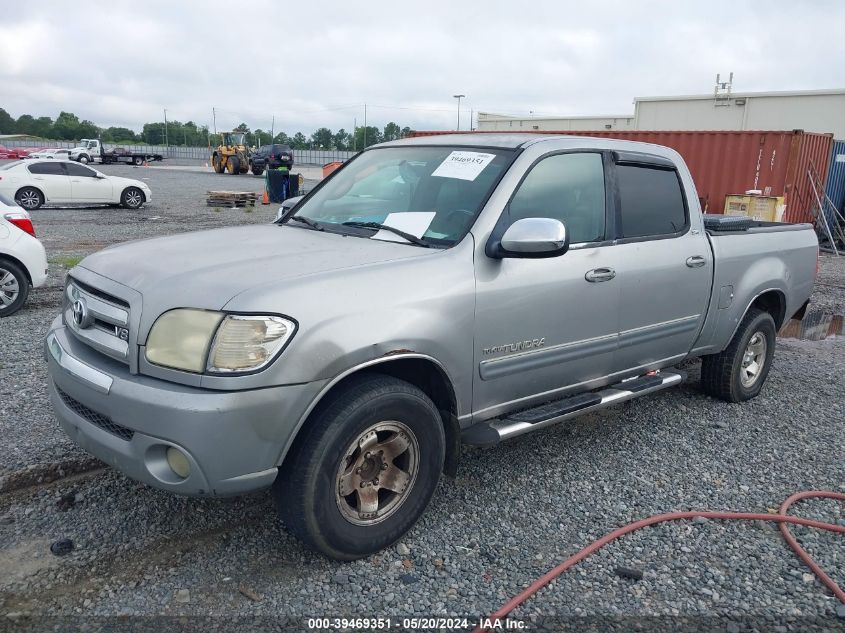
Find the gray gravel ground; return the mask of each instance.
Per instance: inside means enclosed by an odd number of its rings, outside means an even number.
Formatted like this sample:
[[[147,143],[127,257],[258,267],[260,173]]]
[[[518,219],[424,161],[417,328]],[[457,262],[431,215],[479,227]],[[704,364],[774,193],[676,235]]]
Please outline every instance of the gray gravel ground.
[[[683,386],[485,450],[465,450],[457,478],[442,480],[430,509],[402,543],[373,557],[351,563],[334,563],[304,549],[277,521],[268,493],[218,501],[181,498],[135,483],[109,468],[0,494],[0,614],[78,615],[361,616],[460,614],[477,616],[491,612],[529,582],[594,539],[627,522],[661,512],[689,509],[766,511],[778,507],[787,496],[803,488],[845,491],[845,379],[845,338],[813,342],[781,339],[767,386],[756,400],[736,406],[711,399],[699,392],[696,363],[689,366],[690,380]],[[646,529],[610,545],[554,582],[514,614],[523,618],[603,616],[625,629],[652,615],[649,628],[677,625],[679,615],[714,624],[718,630],[747,630],[726,622],[743,618],[758,630],[808,630],[813,618],[823,617],[821,628],[843,628],[835,613],[837,603],[785,546],[774,524],[685,521]],[[204,190],[231,177],[149,170],[148,178],[157,200],[141,212],[102,210],[36,212],[35,221],[50,250],[53,287],[35,292],[27,309],[0,324],[0,431],[4,448],[0,460],[7,476],[31,465],[85,458],[57,429],[47,403],[40,346],[47,325],[57,310],[62,267],[57,258],[82,255],[103,245],[138,237],[233,223],[267,221],[276,207],[216,212],[205,207]],[[794,533],[841,586],[845,583],[842,536],[795,527]],[[824,257],[821,280],[836,285],[819,287],[813,301],[842,307],[845,263]],[[844,505],[810,500],[796,505],[794,514],[845,524]],[[49,544],[60,537],[73,539],[76,549],[61,559],[50,554]],[[640,582],[621,578],[613,572],[618,565],[644,570]],[[73,492],[76,504],[63,511],[56,502]],[[563,621],[545,622],[554,631]]]

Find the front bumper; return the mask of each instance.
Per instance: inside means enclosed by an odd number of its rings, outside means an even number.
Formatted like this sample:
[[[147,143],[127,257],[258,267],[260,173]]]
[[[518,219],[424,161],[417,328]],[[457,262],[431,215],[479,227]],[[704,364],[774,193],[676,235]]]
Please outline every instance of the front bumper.
[[[49,396],[58,420],[68,436],[85,450],[134,479],[179,494],[195,496],[223,496],[243,493],[269,486],[275,479],[280,456],[287,446],[304,411],[323,386],[323,381],[290,386],[281,386],[244,391],[215,391],[190,387],[130,373],[126,366],[103,356],[75,339],[57,318],[52,324],[44,345],[50,379]],[[167,447],[175,447],[184,453],[190,465],[190,473],[185,479],[176,475],[166,462]]]

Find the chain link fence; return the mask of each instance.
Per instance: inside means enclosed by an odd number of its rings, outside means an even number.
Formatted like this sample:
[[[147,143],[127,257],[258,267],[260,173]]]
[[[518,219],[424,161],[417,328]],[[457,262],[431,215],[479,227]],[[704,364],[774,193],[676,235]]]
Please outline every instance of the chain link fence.
[[[107,151],[120,146],[130,151],[148,154],[160,154],[166,158],[177,160],[200,161],[210,161],[211,150],[206,147],[185,147],[175,146],[103,143]],[[293,150],[295,164],[304,165],[324,165],[331,162],[343,162],[354,156],[357,152],[334,150]],[[18,147],[27,147],[69,149],[79,146],[79,142],[65,141],[45,141],[39,142],[27,139],[18,140],[14,139],[2,140],[2,144],[9,148]]]

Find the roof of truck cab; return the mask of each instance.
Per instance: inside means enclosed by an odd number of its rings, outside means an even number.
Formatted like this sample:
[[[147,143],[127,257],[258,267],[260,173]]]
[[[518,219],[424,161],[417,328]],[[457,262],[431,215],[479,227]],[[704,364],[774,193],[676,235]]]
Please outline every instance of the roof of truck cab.
[[[408,145],[425,145],[430,146],[434,145],[483,147],[512,149],[529,145],[541,139],[550,137],[547,135],[468,133],[456,133],[454,134],[439,134],[407,138],[379,144],[379,147],[401,146]]]
[[[457,146],[498,149],[509,149],[524,148],[537,143],[555,141],[574,148],[585,146],[585,141],[589,141],[589,145],[597,148],[646,152],[664,156],[677,156],[675,151],[662,146],[636,141],[598,137],[555,134],[508,133],[455,133],[453,134],[437,134],[407,138],[375,145],[368,148],[404,146]]]

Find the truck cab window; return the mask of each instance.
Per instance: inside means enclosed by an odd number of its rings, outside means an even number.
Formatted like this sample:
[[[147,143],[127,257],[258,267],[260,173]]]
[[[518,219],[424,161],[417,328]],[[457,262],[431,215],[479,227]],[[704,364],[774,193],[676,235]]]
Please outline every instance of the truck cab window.
[[[641,165],[629,165],[622,164],[615,166],[621,202],[621,230],[623,238],[657,236],[677,233],[688,227],[688,217],[678,175],[675,170],[658,168]]]
[[[558,219],[564,223],[570,236],[570,243],[602,241],[605,231],[605,188],[602,158],[599,153],[569,153],[550,156],[542,160],[531,169],[509,204],[509,214],[511,222],[528,217],[540,217]]]

